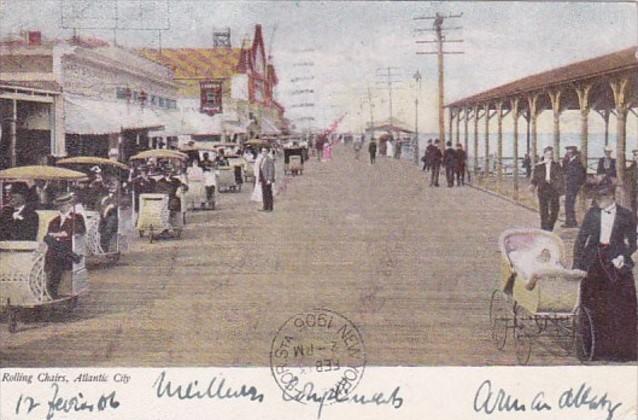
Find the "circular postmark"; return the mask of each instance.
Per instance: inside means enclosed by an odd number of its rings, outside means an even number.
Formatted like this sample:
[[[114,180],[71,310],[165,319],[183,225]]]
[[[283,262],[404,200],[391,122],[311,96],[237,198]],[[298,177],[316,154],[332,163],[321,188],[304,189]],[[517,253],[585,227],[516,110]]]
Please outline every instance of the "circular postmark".
[[[339,398],[346,398],[358,385],[364,373],[366,362],[364,343],[357,327],[344,316],[331,310],[318,308],[299,313],[288,319],[279,329],[273,340],[270,355],[271,372],[276,382],[283,392],[284,398],[304,403],[328,397],[331,402]]]

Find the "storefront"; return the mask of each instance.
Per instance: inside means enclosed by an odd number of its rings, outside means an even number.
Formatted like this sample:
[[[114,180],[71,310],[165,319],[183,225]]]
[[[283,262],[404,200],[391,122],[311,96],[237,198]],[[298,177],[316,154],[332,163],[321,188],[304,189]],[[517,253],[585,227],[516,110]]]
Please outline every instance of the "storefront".
[[[58,122],[56,115],[62,115],[59,87],[53,83],[46,89],[39,89],[28,86],[28,82],[22,85],[0,82],[0,168],[37,164],[45,164],[54,156],[61,156],[64,152],[63,129]]]

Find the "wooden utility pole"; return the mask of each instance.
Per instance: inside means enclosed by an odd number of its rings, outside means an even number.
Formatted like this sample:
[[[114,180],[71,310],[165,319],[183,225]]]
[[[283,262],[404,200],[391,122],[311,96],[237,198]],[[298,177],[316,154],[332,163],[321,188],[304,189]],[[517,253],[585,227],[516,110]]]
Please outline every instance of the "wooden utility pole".
[[[385,85],[385,87],[388,91],[389,121],[390,126],[393,127],[393,100],[392,93],[394,84],[400,83],[400,81],[393,78],[398,76],[395,72],[401,70],[397,67],[388,66],[386,67],[377,69],[377,77],[382,77],[386,80],[381,81],[377,81],[377,85]],[[382,89],[384,87],[380,86],[378,87]]]
[[[453,54],[463,54],[463,51],[444,51],[443,48],[444,43],[462,43],[463,39],[447,40],[444,31],[461,29],[460,27],[450,28],[444,28],[443,25],[446,19],[457,18],[462,17],[462,13],[457,15],[450,14],[446,16],[438,13],[434,16],[416,17],[415,20],[433,20],[433,25],[431,30],[435,32],[436,40],[416,40],[417,44],[436,44],[436,51],[432,51],[424,52],[418,51],[417,54],[436,54],[438,65],[438,95],[439,117],[439,136],[441,149],[445,149],[445,117],[444,108],[445,104],[444,83],[444,55]],[[427,29],[417,29],[419,32],[429,30]]]

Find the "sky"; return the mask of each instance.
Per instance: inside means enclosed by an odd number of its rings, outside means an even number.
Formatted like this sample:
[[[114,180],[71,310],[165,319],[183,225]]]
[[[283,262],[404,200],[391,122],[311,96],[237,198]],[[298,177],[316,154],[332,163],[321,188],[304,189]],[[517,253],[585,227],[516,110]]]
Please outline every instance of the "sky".
[[[233,2],[170,0],[0,0],[0,36],[22,30],[42,30],[46,37],[70,36],[72,30],[61,27],[62,13],[69,14],[76,7],[85,7],[93,25],[112,26],[115,6],[126,19],[120,24],[129,27],[144,25],[148,28],[171,27],[162,32],[162,46],[167,47],[211,47],[213,28],[230,27],[234,45],[238,46],[243,37],[252,35],[256,22],[263,25],[266,47],[273,58],[280,81],[277,91],[278,100],[286,106],[290,117],[313,114],[318,124],[324,126],[344,114],[343,128],[357,130],[370,119],[368,87],[371,93],[375,122],[389,117],[389,96],[387,81],[380,73],[391,66],[393,86],[392,105],[393,115],[412,127],[415,121],[414,98],[419,97],[419,124],[421,132],[435,132],[437,128],[436,88],[437,82],[436,55],[417,55],[417,51],[432,51],[430,46],[415,41],[432,39],[432,32],[415,32],[420,28],[428,28],[432,23],[413,18],[438,13],[462,14],[461,18],[451,19],[445,25],[462,29],[449,32],[448,39],[463,39],[462,43],[448,44],[450,50],[461,51],[465,54],[446,56],[446,103],[524,76],[638,44],[638,4],[634,2],[474,2],[383,2],[309,2]],[[159,38],[155,30],[117,30],[118,44],[131,47],[157,47]],[[113,30],[79,30],[81,34],[113,39]],[[565,130],[578,131],[577,115],[564,115]],[[551,118],[546,113],[541,116],[540,131],[552,132]],[[591,132],[602,131],[601,118],[592,118]],[[417,89],[413,76],[418,69],[422,76],[421,88]],[[294,108],[295,103],[314,102],[314,108]],[[315,77],[311,82],[290,82],[294,77]],[[313,89],[313,94],[293,94],[299,89]],[[633,132],[638,124],[630,122],[629,129]],[[298,66],[303,62],[312,62],[313,66]]]

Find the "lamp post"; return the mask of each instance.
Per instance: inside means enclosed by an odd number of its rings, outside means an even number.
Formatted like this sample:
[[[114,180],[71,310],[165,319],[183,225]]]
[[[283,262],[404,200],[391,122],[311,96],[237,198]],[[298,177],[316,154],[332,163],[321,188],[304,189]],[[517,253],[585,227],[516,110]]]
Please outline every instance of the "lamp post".
[[[417,70],[413,77],[416,82],[416,90],[417,90],[415,98],[415,132],[414,149],[413,147],[414,153],[414,158],[415,164],[419,165],[419,142],[418,119],[418,106],[419,102],[418,98],[420,93],[421,81],[422,77],[418,69]]]

